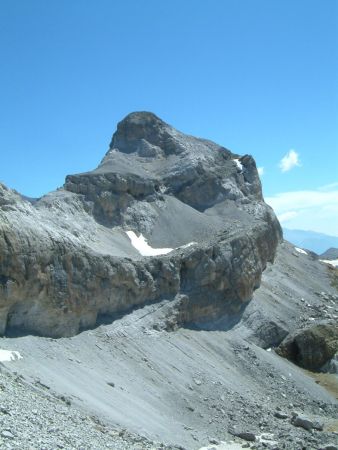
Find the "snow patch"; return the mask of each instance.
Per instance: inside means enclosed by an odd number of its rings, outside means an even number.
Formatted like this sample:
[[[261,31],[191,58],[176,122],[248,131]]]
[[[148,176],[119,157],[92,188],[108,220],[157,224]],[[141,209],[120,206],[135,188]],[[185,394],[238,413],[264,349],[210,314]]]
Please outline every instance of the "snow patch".
[[[294,247],[296,251],[302,254],[303,254],[307,255],[308,253],[304,250],[300,248],[296,247]]]
[[[240,168],[241,172],[243,170],[243,166],[241,162],[240,163],[239,159],[234,159],[235,162],[239,170]]]
[[[329,264],[335,267],[338,267],[338,259],[332,260],[320,260],[322,259],[318,260],[327,264]]]
[[[221,443],[217,445],[213,444],[206,447],[203,447],[198,450],[242,450],[243,448],[241,443],[236,443],[232,441],[228,442],[229,443],[223,442],[221,440]]]
[[[18,360],[23,358],[22,357],[21,354],[17,351],[13,351],[0,349],[0,362],[6,362]]]
[[[270,433],[263,433],[263,434],[256,436],[256,438],[258,441],[258,442],[272,446],[278,445],[278,442],[274,440],[274,434]]]
[[[184,249],[197,244],[196,242],[191,242],[176,248],[152,248],[148,243],[142,232],[138,237],[135,232],[131,231],[126,231],[126,235],[127,234],[134,248],[137,249],[142,256],[155,256],[160,255],[167,254],[171,252],[176,249]]]
[[[198,243],[194,242],[190,242],[190,243],[183,245],[177,248],[185,249],[183,248],[187,248]]]
[[[151,247],[147,242],[146,238],[141,233],[138,237],[135,232],[131,231],[126,231],[126,233],[131,241],[132,246],[137,249],[142,256],[155,256],[160,255],[167,254],[174,250],[173,248],[162,248],[156,249]]]

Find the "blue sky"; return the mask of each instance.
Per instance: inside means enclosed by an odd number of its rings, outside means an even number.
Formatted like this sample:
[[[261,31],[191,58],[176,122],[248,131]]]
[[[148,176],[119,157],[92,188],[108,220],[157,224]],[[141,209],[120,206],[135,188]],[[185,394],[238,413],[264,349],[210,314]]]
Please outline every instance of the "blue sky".
[[[260,167],[265,167],[262,179],[266,199],[275,207],[285,226],[312,230],[338,235],[338,2],[334,0],[122,0],[56,0],[0,0],[0,148],[1,154],[0,181],[28,196],[39,196],[62,185],[67,174],[85,171],[96,167],[106,151],[117,122],[133,110],[150,110],[183,132],[211,139],[240,154],[251,153]],[[280,161],[288,154],[283,166]]]

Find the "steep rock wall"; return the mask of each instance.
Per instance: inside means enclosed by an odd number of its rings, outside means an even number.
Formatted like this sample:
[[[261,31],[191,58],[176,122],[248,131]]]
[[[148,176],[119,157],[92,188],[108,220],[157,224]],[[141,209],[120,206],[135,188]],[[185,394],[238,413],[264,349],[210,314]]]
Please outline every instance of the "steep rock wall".
[[[222,315],[234,313],[250,300],[267,262],[272,261],[281,232],[278,222],[272,211],[263,201],[259,179],[254,161],[250,156],[240,157],[214,143],[184,135],[149,113],[133,113],[120,123],[107,155],[95,171],[67,177],[65,187],[34,202],[28,201],[14,191],[0,185],[0,334],[31,333],[54,337],[69,336],[100,323],[103,318],[113,320],[114,315],[149,302],[172,299],[181,294],[186,296],[184,320],[189,323],[199,323],[216,319]],[[161,242],[175,249],[170,254],[154,257],[142,257],[132,246],[125,233],[128,229],[144,233],[150,242]],[[179,222],[178,232],[170,233],[172,220]],[[181,244],[195,243],[191,247],[177,247]],[[165,233],[163,226],[166,222],[170,225]]]

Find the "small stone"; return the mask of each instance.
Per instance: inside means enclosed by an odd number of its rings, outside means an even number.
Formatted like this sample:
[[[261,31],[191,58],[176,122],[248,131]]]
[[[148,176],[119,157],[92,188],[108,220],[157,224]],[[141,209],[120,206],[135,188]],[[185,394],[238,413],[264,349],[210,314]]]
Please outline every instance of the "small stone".
[[[314,422],[310,420],[310,419],[303,415],[296,415],[298,416],[294,416],[292,420],[292,424],[297,427],[301,427],[308,431],[309,431],[315,428]]]
[[[323,431],[324,427],[324,424],[318,421],[314,421],[313,424],[313,428],[319,431]]]
[[[8,439],[14,439],[14,435],[9,431],[7,430],[5,430],[1,432],[1,436]]]
[[[10,411],[6,408],[1,406],[0,407],[0,411],[2,414],[11,415]]]
[[[256,441],[256,437],[254,433],[248,432],[239,432],[235,434],[235,435],[240,438],[250,442],[254,442]]]
[[[288,417],[288,415],[279,411],[277,411],[274,413],[274,417],[281,419],[287,419]]]

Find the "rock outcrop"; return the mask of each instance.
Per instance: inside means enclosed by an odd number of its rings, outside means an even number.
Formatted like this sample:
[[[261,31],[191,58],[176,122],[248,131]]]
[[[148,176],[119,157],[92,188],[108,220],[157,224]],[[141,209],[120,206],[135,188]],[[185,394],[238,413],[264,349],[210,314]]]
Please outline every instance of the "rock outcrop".
[[[280,345],[277,350],[280,355],[286,357],[302,367],[312,370],[318,370],[325,364],[333,358],[338,351],[338,324],[323,322],[297,331],[286,337],[284,341]]]
[[[56,337],[73,335],[119,313],[146,303],[185,296],[184,308],[180,315],[186,323],[200,324],[240,310],[251,298],[253,290],[259,286],[261,275],[268,261],[273,261],[277,244],[281,236],[280,226],[271,208],[264,203],[259,178],[253,158],[247,155],[241,157],[210,141],[184,135],[162,121],[151,113],[142,112],[129,114],[118,126],[107,153],[98,168],[90,172],[67,176],[64,187],[34,202],[0,184],[0,334],[31,333]],[[148,257],[141,254],[132,244],[125,231],[143,234],[151,247],[173,249],[166,254]]]

